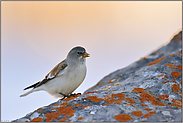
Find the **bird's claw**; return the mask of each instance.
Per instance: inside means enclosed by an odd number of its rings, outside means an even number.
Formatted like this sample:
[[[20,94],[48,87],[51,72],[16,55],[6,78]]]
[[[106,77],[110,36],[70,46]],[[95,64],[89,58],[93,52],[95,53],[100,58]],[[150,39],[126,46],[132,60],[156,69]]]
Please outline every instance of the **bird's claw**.
[[[75,97],[77,95],[81,95],[81,93],[73,93],[75,94],[70,94],[69,93],[68,98],[72,96]]]
[[[81,93],[77,93],[66,95],[62,93],[58,93],[61,94],[63,96],[65,96],[61,99],[60,100],[66,99],[65,98],[65,97],[69,98],[72,96],[75,97],[77,95],[81,95]]]

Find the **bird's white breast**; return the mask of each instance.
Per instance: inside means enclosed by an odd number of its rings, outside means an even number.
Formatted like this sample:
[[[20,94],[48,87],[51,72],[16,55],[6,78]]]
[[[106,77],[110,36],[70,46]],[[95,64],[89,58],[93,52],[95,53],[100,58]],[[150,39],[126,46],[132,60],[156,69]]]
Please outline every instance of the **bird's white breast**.
[[[70,67],[68,66],[64,71],[64,72],[55,78],[51,80],[47,83],[43,86],[45,86],[45,90],[49,93],[55,97],[63,97],[58,93],[62,93],[66,95],[67,95],[73,92],[83,81],[86,75],[86,68],[85,64],[79,64],[78,66],[74,67]]]

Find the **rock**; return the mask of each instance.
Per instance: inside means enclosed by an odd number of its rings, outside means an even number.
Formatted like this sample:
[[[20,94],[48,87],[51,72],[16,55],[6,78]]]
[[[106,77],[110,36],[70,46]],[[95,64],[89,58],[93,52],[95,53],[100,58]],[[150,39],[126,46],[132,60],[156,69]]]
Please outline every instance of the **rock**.
[[[182,31],[175,35],[169,43],[156,51],[145,57],[122,69],[120,69],[106,76],[94,86],[84,92],[84,94],[75,96],[76,97],[65,98],[64,100],[60,100],[47,106],[38,109],[34,111],[19,119],[12,121],[15,122],[23,122],[30,121],[37,122],[59,121],[86,122],[114,122],[118,121],[141,122],[182,122]]]

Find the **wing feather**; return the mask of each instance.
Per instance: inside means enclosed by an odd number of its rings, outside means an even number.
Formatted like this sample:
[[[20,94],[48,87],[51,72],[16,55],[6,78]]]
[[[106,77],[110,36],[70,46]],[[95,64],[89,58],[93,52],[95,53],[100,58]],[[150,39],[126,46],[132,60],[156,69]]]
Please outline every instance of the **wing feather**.
[[[40,82],[38,82],[34,84],[25,88],[24,90],[26,90],[30,88],[36,87]]]
[[[25,88],[24,90],[26,90],[30,88],[36,88],[48,82],[49,80],[53,79],[62,71],[68,66],[66,62],[66,60],[64,60],[58,64],[47,74],[43,80],[36,83],[32,85]]]
[[[45,79],[49,78],[50,77],[56,77],[59,73],[60,72],[65,69],[68,65],[67,66],[66,60],[63,60],[63,61],[56,65],[45,77]]]

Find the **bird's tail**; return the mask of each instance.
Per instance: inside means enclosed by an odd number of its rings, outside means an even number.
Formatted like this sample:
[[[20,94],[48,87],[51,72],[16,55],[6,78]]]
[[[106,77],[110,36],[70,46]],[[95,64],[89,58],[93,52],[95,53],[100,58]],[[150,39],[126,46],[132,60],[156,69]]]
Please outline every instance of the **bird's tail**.
[[[33,88],[32,90],[28,91],[28,92],[21,95],[19,96],[22,97],[27,96],[29,94],[35,91],[34,90]]]
[[[27,96],[27,95],[36,91],[45,90],[41,87],[37,87],[39,88],[35,88],[19,96],[22,97]]]

